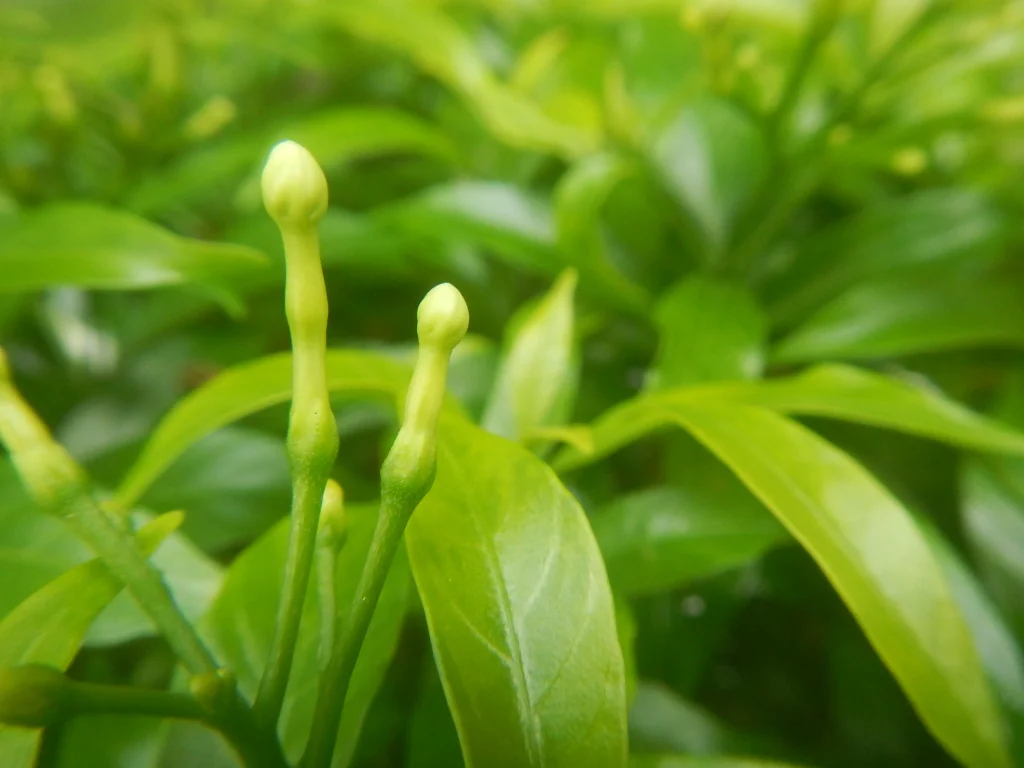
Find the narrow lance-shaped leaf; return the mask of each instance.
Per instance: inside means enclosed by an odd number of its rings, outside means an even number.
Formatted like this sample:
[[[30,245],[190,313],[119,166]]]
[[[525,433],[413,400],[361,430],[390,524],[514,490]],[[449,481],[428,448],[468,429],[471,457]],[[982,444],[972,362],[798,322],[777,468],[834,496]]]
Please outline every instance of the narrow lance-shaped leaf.
[[[689,389],[673,390],[637,398],[613,408],[596,421],[591,432],[593,453],[567,450],[556,458],[556,467],[567,469],[591,462],[671,422],[671,407],[692,402],[731,403],[754,405],[787,414],[827,417],[896,430],[977,450],[1024,455],[1024,434],[993,420],[977,414],[938,393],[889,377],[843,365],[822,365],[793,377],[765,381],[714,385]]]
[[[16,218],[13,224],[5,224],[0,241],[0,292],[37,291],[57,284],[100,289],[133,290],[188,283],[231,289],[232,280],[266,269],[269,263],[260,252],[244,246],[183,238],[136,216],[89,203],[62,203],[48,206]]]
[[[674,406],[674,417],[729,466],[772,511],[816,561],[842,597],[932,733],[954,755],[970,768],[1010,767],[1011,763],[997,709],[968,629],[939,563],[911,517],[873,477],[844,453],[800,425],[763,409],[740,405],[703,402]]]
[[[176,404],[155,429],[142,454],[125,477],[115,498],[116,505],[127,507],[140,497],[158,475],[191,445],[216,429],[265,408],[287,401],[292,391],[291,354],[281,353],[228,369]],[[408,382],[408,367],[381,355],[351,350],[332,350],[326,354],[326,370],[328,387],[331,391],[394,396],[403,391]]]
[[[511,326],[512,330],[481,423],[490,432],[512,439],[529,439],[531,431],[564,424],[570,414],[577,388],[579,351],[575,333],[574,300],[577,276],[574,270],[566,270],[550,290],[535,306],[529,307]]]
[[[124,587],[99,560],[92,560],[65,573],[29,597],[0,622],[0,668],[32,663],[43,664],[64,670],[70,665],[93,621]],[[0,726],[0,764],[8,768],[30,768],[34,763],[40,737],[40,731]],[[162,515],[138,532],[139,544],[149,554],[182,523],[183,515],[178,512]]]
[[[231,564],[223,588],[200,625],[204,634],[237,677],[242,691],[252,696],[256,690],[269,652],[287,549],[287,521],[282,521],[246,550]],[[404,552],[400,552],[393,565],[355,669],[339,731],[333,768],[343,768],[350,763],[367,712],[395,652],[410,593],[409,567]],[[284,702],[279,730],[286,753],[294,760],[301,755],[312,721],[320,670],[318,652],[320,620],[315,593],[307,597],[294,664]],[[336,605],[346,612],[351,605],[375,523],[376,508],[350,505],[345,512],[351,525],[336,564]]]
[[[613,602],[600,555],[581,508],[545,465],[524,449],[454,418],[441,416],[437,482],[410,522],[406,539],[414,575],[427,618],[434,652],[459,734],[467,766],[492,768],[532,766],[618,768],[626,759],[625,686],[622,655],[618,643]],[[474,589],[452,589],[452,584],[474,584]]]

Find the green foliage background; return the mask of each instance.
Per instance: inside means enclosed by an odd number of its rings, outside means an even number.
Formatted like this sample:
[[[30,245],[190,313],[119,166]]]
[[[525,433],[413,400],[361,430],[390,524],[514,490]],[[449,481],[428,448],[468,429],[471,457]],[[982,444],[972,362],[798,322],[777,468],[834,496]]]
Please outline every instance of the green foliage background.
[[[1024,763],[1024,436],[1024,317],[1024,5],[1018,0],[168,0],[16,0],[0,5],[0,333],[24,395],[99,484],[146,511],[186,510],[185,522],[156,556],[185,611],[232,657],[238,616],[271,621],[273,608],[244,598],[280,558],[289,493],[284,404],[221,416],[276,376],[268,368],[212,401],[191,437],[146,470],[143,445],[173,404],[224,369],[287,349],[280,237],[260,204],[258,173],[270,145],[288,137],[310,148],[329,176],[332,205],[320,229],[331,309],[329,345],[361,350],[336,362],[341,452],[335,474],[360,515],[378,497],[378,468],[396,424],[389,403],[411,358],[416,304],[430,285],[449,280],[468,298],[472,333],[453,359],[451,393],[473,420],[551,461],[589,516],[612,583],[630,688],[629,744],[638,766],[748,766],[699,757],[739,755],[811,766],[953,766],[945,746],[973,768]],[[393,576],[390,625],[377,627],[381,655],[367,678],[365,721],[352,723],[353,766],[460,766],[461,755],[411,581]],[[214,737],[184,726],[83,719],[44,734],[40,766],[162,766],[231,764]],[[8,462],[0,466],[0,615],[88,556],[84,548],[28,502]],[[170,686],[175,661],[140,613],[122,595],[92,625],[70,668],[76,679]],[[907,633],[887,623],[898,608],[910,616],[931,606],[970,627],[962,648],[928,650],[927,615]],[[984,733],[991,726],[1013,763],[998,763]],[[997,700],[1005,729],[972,702]],[[952,401],[1001,420],[985,422]],[[258,672],[242,667],[243,688]]]

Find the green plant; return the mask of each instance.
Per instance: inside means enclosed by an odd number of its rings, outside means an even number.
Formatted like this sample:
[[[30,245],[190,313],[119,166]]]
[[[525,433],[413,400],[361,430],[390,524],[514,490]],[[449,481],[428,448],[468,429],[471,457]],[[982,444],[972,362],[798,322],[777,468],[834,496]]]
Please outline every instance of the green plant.
[[[1022,276],[1024,5],[1002,0],[385,0],[126,4],[17,1],[0,10],[0,410],[0,766],[105,766],[592,766],[751,768],[781,765],[1024,767],[1024,410]]]

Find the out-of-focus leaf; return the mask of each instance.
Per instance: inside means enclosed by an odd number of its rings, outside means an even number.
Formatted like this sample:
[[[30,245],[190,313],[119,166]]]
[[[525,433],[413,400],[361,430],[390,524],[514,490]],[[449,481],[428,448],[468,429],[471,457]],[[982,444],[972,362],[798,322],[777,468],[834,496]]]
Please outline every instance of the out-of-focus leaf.
[[[717,721],[714,717],[697,706],[683,699],[661,684],[641,680],[629,716],[631,750],[635,752],[678,752],[697,755],[717,754],[732,750],[740,751],[749,748],[750,744]]]
[[[150,509],[183,509],[188,513],[182,531],[205,551],[215,552],[252,540],[288,511],[291,497],[291,481],[286,449],[280,437],[233,425],[212,433],[191,446],[146,490],[139,503]]]
[[[169,723],[155,718],[109,715],[77,717],[66,724],[61,734],[59,768],[157,768],[168,729]]]
[[[516,187],[496,182],[460,181],[430,189],[414,198],[385,207],[377,212],[383,220],[408,231],[443,241],[466,242],[484,247],[513,264],[546,274],[555,274],[564,262],[557,255],[553,214],[546,203]]]
[[[737,567],[757,558],[770,548],[788,540],[789,536],[768,512],[741,487],[690,484],[686,487],[668,487],[654,488],[620,497],[592,517],[594,532],[600,545],[613,589],[626,594],[656,593],[669,590],[691,581]]]
[[[590,286],[602,296],[635,310],[644,311],[649,300],[645,292],[626,278],[610,263],[606,245],[600,231],[600,212],[615,187],[634,170],[632,162],[618,155],[602,153],[581,159],[563,176],[555,190],[555,210],[558,248],[566,261],[576,267],[585,288]]]
[[[885,54],[927,10],[935,0],[876,0],[871,7],[869,27],[869,50],[872,57],[877,58]]]
[[[0,668],[32,663],[48,665],[63,670],[69,667],[95,617],[123,590],[123,584],[98,560],[93,560],[67,572],[36,592],[0,621]],[[40,736],[39,730],[0,726],[0,764],[8,768],[29,768],[34,764]],[[183,522],[181,513],[167,513],[138,532],[139,545],[149,554]]]
[[[429,124],[410,114],[396,109],[372,107],[340,107],[305,116],[272,129],[225,140],[187,155],[163,173],[147,179],[132,194],[126,204],[134,210],[144,212],[159,211],[171,206],[211,199],[219,189],[235,184],[248,175],[237,194],[249,209],[258,206],[260,199],[258,171],[272,145],[282,139],[290,139],[304,145],[328,173],[356,160],[389,154],[420,154],[451,163],[458,160],[458,151],[447,137]]]
[[[703,277],[693,277],[684,280],[666,292],[660,300],[656,314],[659,331],[659,351],[647,385],[654,390],[708,383],[758,378],[763,370],[766,324],[764,316],[750,295],[740,287]]]
[[[626,697],[627,707],[631,707],[638,691],[638,681],[637,662],[635,646],[638,629],[636,619],[628,602],[620,598],[615,598],[615,615],[617,635],[623,657],[626,689]]]
[[[1020,455],[1024,452],[1024,434],[998,422],[976,414],[939,394],[887,377],[844,365],[822,365],[794,377],[764,381],[714,385],[698,388],[671,390],[626,401],[603,415],[592,427],[593,452],[588,455],[569,449],[557,457],[555,464],[561,470],[591,462],[652,431],[672,422],[673,406],[699,402],[754,405],[788,414],[826,417],[897,430],[977,450]]]
[[[473,334],[468,334],[453,351],[449,367],[448,388],[474,421],[478,421],[489,399],[500,362],[500,353],[496,344],[490,340]]]
[[[699,757],[676,755],[664,755],[658,756],[637,755],[630,757],[629,768],[800,768],[793,764],[736,757]]]
[[[571,413],[577,387],[579,351],[575,333],[574,301],[577,277],[575,270],[567,270],[561,275],[552,288],[535,306],[528,307],[517,323],[513,322],[493,389],[482,419],[482,425],[490,432],[513,440],[520,439],[535,429],[564,424]]]
[[[870,359],[976,347],[1003,346],[1018,348],[1024,346],[1024,304],[1020,300],[1024,286],[1021,270],[1011,263],[995,269],[978,269],[969,264],[964,267],[941,265],[858,284],[829,303],[781,341],[774,351],[774,359],[780,362],[801,362],[825,359]]]
[[[622,656],[616,633],[613,601],[597,546],[580,506],[541,461],[520,447],[449,416],[441,417],[436,484],[411,520],[405,539],[429,627],[434,651],[468,766],[623,766],[626,757],[625,684]],[[452,583],[475,584],[473,590],[451,590]]]
[[[411,720],[408,739],[409,744],[404,768],[460,768],[464,765],[457,731],[448,706],[438,672],[431,657],[425,665],[424,675],[419,688],[417,701]]]
[[[932,526],[926,525],[924,532],[944,571],[956,600],[972,634],[977,652],[992,687],[1002,706],[1011,741],[1011,751],[1016,760],[1024,756],[1024,657],[1007,625],[974,575],[953,549]]]
[[[1006,230],[1006,222],[989,200],[975,192],[961,188],[923,190],[897,199],[886,199],[833,226],[820,230],[802,247],[799,259],[779,276],[775,294],[779,297],[770,303],[770,313],[776,323],[789,325],[842,291],[868,279],[931,264],[949,263],[965,259],[977,260],[980,256],[998,249]]]
[[[419,67],[459,92],[496,137],[516,147],[546,151],[567,157],[575,157],[596,147],[599,137],[578,127],[556,121],[533,103],[499,80],[472,43],[451,18],[435,10],[421,6],[361,3],[332,7],[327,18],[358,38],[382,45],[407,57]]]
[[[768,411],[748,406],[704,403],[677,406],[673,412],[680,423],[734,470],[814,558],[846,603],[929,729],[950,752],[971,768],[1011,765],[996,706],[967,627],[939,563],[911,517],[883,486],[847,455],[803,427]]]
[[[735,217],[761,178],[765,167],[765,152],[760,133],[741,113],[725,102],[707,99],[684,105],[675,118],[653,137],[649,151],[652,163],[668,189],[692,218],[697,227],[706,257],[713,262],[719,257],[731,234]]]
[[[38,290],[56,285],[71,285],[100,289],[134,290],[186,283],[198,283],[230,289],[232,279],[264,270],[269,264],[262,254],[248,247],[183,238],[135,216],[91,203],[62,203],[48,206],[18,217],[0,233],[0,291],[11,292]]]
[[[999,604],[1020,641],[1024,643],[1024,606],[1020,599],[1024,585],[1024,498],[1015,490],[1021,474],[1021,461],[1014,461],[992,467],[977,461],[971,461],[965,467],[962,480],[964,497],[963,515],[966,533],[978,560],[989,589]]]
[[[242,692],[254,696],[269,652],[287,549],[288,521],[282,521],[232,562],[222,590],[201,623],[202,631],[237,677]],[[395,558],[353,674],[340,727],[334,767],[341,768],[349,764],[367,711],[395,652],[411,587],[404,550]],[[307,601],[279,729],[286,753],[293,759],[300,757],[313,718],[319,675],[318,655],[319,621],[316,597],[311,588]],[[350,609],[376,521],[376,508],[350,505],[345,509],[350,522],[349,535],[339,555],[337,565],[336,597],[340,621]]]
[[[176,404],[156,428],[142,453],[122,482],[115,499],[118,506],[127,507],[134,503],[163,471],[191,445],[217,429],[252,413],[287,400],[291,394],[291,355],[286,353],[271,356],[228,369]],[[393,397],[404,391],[409,375],[408,367],[380,355],[352,350],[330,350],[326,358],[327,383],[330,390],[336,392],[383,395]]]

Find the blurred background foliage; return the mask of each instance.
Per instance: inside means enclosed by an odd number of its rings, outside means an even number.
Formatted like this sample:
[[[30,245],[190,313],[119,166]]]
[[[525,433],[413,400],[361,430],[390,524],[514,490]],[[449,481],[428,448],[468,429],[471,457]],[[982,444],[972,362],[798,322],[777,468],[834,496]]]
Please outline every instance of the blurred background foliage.
[[[286,136],[307,145],[328,172],[332,200],[322,231],[332,346],[370,346],[407,359],[416,303],[430,285],[448,279],[467,295],[474,335],[456,356],[452,390],[491,429],[518,437],[517,426],[487,407],[509,323],[568,266],[578,273],[573,391],[551,426],[583,423],[641,390],[782,373],[822,360],[851,360],[925,384],[1024,428],[1024,3],[1016,0],[265,0],[8,0],[0,6],[0,325],[21,388],[62,440],[102,484],[116,486],[158,418],[180,397],[226,366],[287,348],[279,238],[259,199],[258,171],[271,143]],[[594,522],[635,641],[629,659],[640,679],[630,715],[634,751],[755,754],[823,766],[951,766],[819,570],[716,461],[689,439],[658,434],[569,479]],[[807,421],[863,463],[947,539],[1021,642],[1024,630],[1024,463],[990,459],[865,427]],[[233,557],[288,509],[289,476],[282,440],[286,411],[279,406],[213,434],[188,451],[143,497],[146,508],[188,510],[183,536],[157,558],[191,617],[203,614]],[[422,617],[413,612],[361,736],[357,766],[457,766],[458,746],[433,667]],[[199,731],[81,721],[45,739],[42,765],[214,765],[216,747]],[[0,476],[0,602],[4,612],[86,553],[49,519],[34,515],[8,465]],[[72,670],[80,678],[154,684],[171,679],[172,658],[126,601],[105,612]],[[353,501],[373,500],[391,414],[379,404],[339,401],[340,478]],[[628,556],[657,526],[657,511],[673,505],[694,516],[685,552],[707,551],[693,572],[651,581]],[[695,273],[711,288],[692,298]]]

